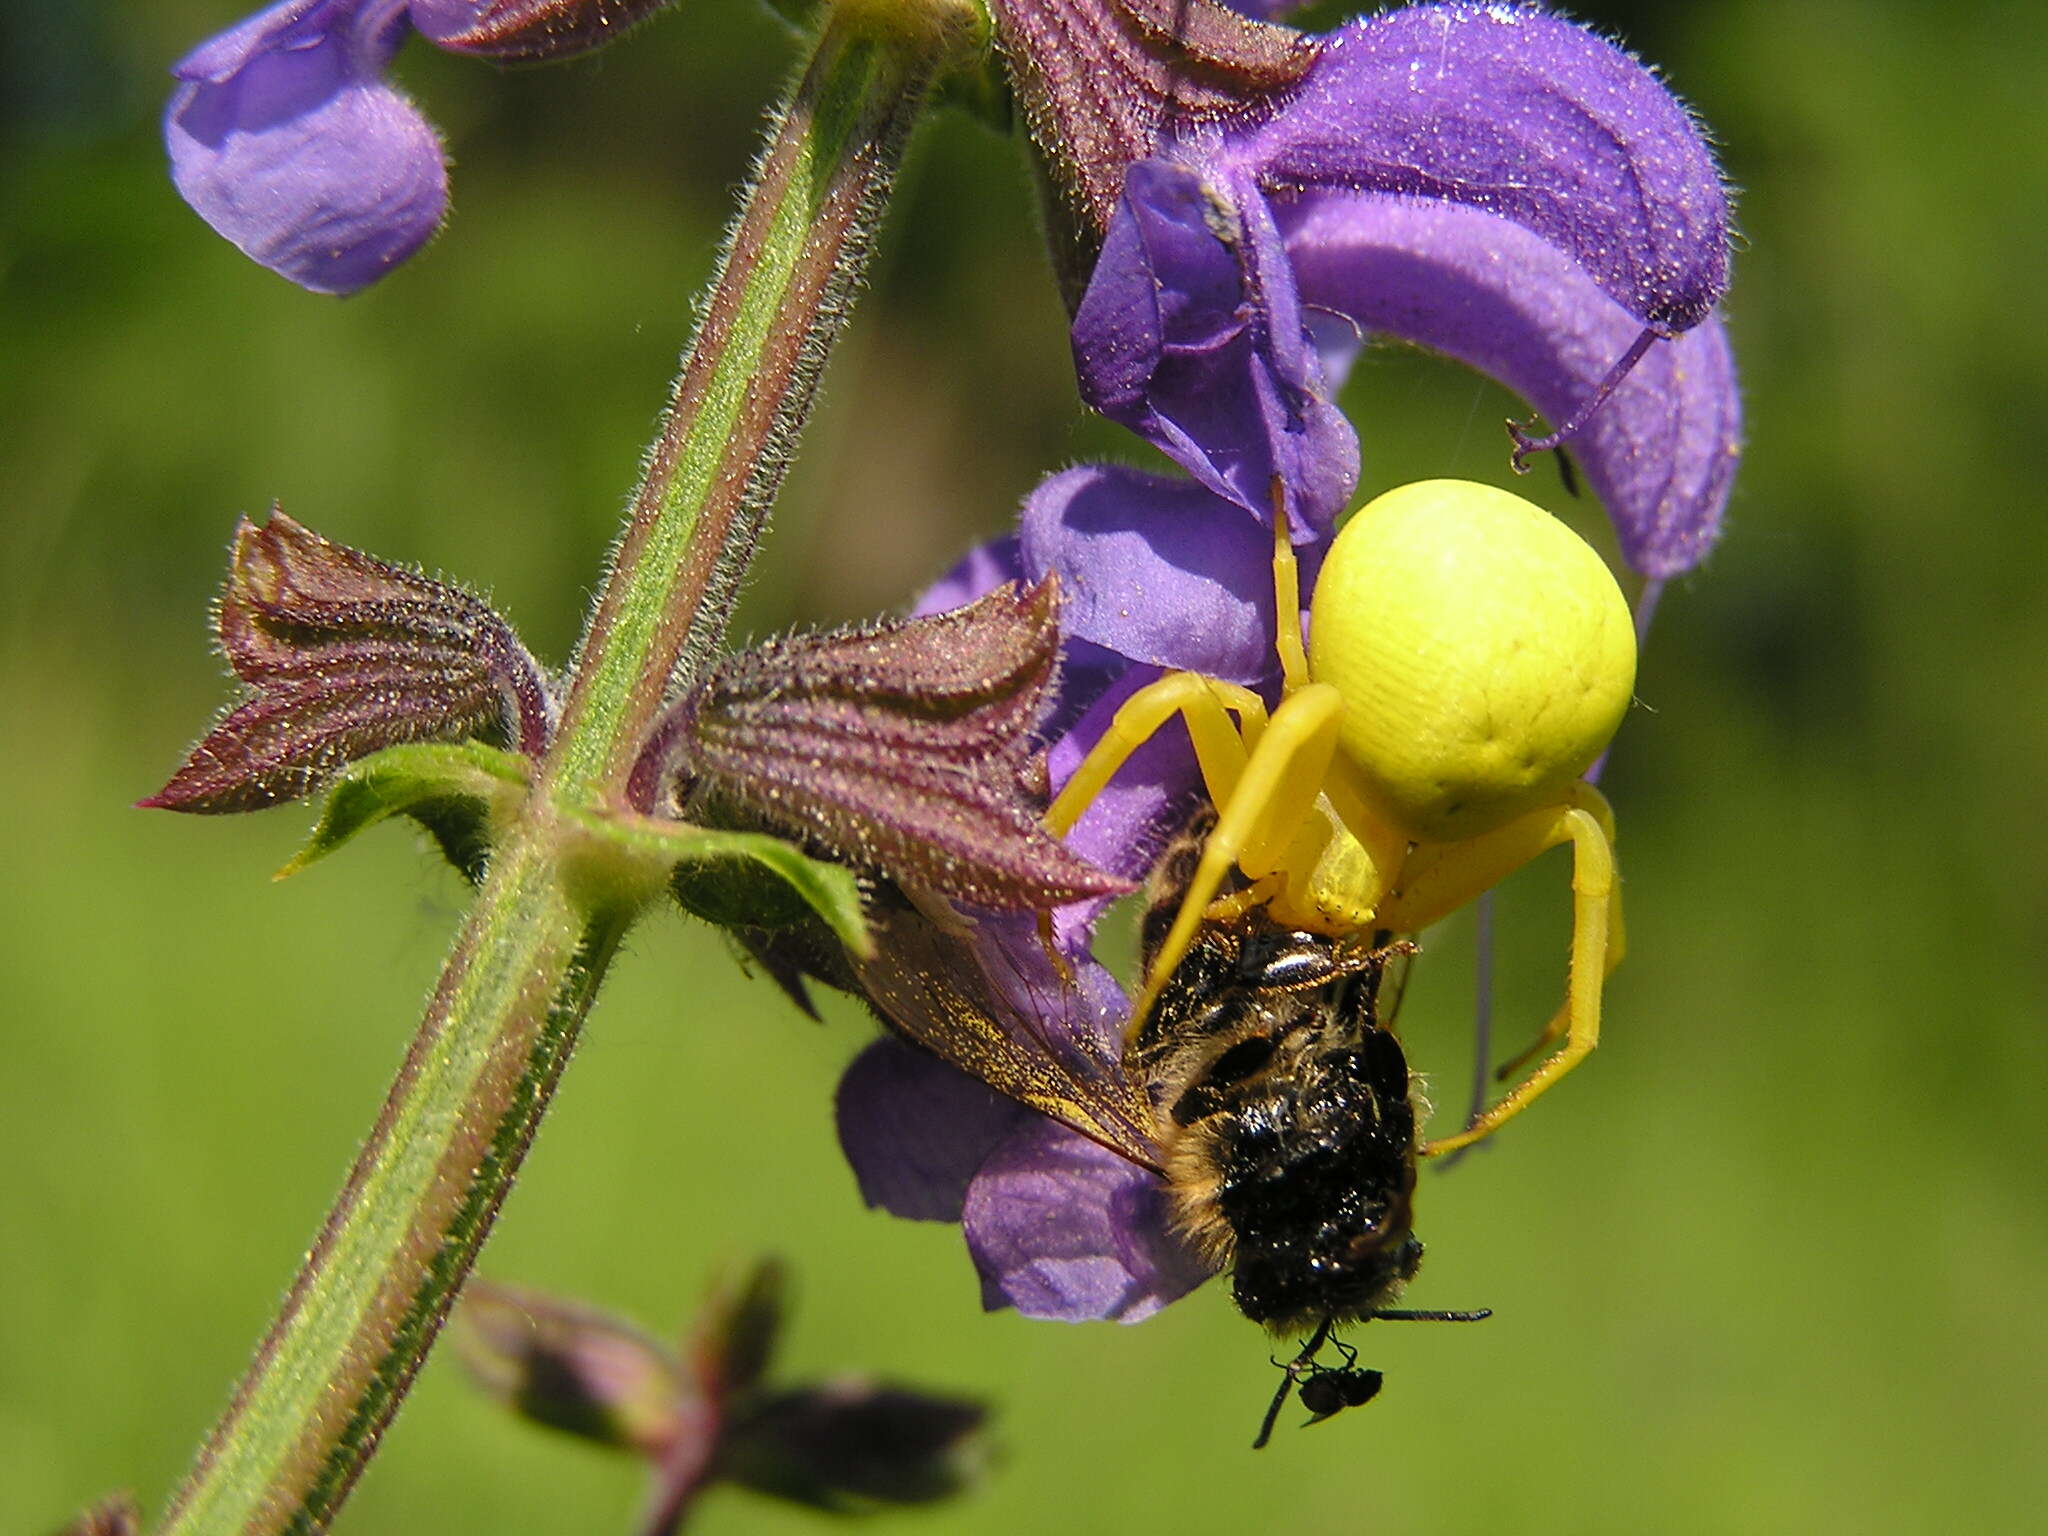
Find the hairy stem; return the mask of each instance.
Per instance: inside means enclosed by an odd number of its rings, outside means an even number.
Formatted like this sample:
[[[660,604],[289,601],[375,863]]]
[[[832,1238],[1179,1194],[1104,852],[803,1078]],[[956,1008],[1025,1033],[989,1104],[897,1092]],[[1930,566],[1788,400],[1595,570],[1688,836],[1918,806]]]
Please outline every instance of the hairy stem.
[[[377,1122],[265,1341],[165,1517],[163,1536],[321,1531],[337,1512],[409,1389],[509,1189],[623,933],[659,884],[643,870],[592,859],[573,817],[612,810],[663,696],[716,647],[830,347],[843,325],[901,147],[933,71],[972,33],[968,0],[869,1],[835,8],[808,68],[775,120],[680,377],[579,654],[564,721],[523,817],[502,840]]]
[[[714,1454],[718,1437],[715,1422],[698,1422],[676,1437],[676,1449],[656,1467],[647,1505],[634,1528],[639,1536],[674,1536],[682,1530],[698,1498],[712,1478]],[[723,1414],[722,1406],[715,1410],[700,1410],[707,1418],[712,1413]]]
[[[779,120],[756,167],[755,194],[732,231],[697,340],[678,378],[663,433],[650,450],[641,485],[581,649],[555,761],[558,780],[608,800],[622,791],[650,725],[666,697],[688,680],[720,645],[738,584],[783,476],[829,349],[842,329],[867,256],[876,216],[936,57],[962,29],[955,12],[924,52],[905,49],[902,36],[833,25]]]
[[[340,1505],[402,1399],[494,1218],[549,1098],[625,922],[624,913],[593,920],[573,911],[551,871],[546,839],[533,837],[501,851],[446,967],[380,1117],[254,1362],[168,1514],[164,1532],[307,1531],[320,1529]]]

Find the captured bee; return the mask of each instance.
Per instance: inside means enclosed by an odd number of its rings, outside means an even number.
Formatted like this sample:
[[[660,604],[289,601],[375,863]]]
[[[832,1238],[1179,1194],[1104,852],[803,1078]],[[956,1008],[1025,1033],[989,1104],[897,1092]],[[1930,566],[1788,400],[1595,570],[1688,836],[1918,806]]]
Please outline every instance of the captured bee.
[[[1277,1332],[1314,1331],[1307,1347],[1289,1366],[1257,1443],[1263,1445],[1288,1393],[1298,1389],[1315,1420],[1369,1399],[1379,1382],[1344,1345],[1343,1368],[1319,1366],[1314,1359],[1335,1326],[1373,1318],[1422,1316],[1386,1307],[1418,1269],[1424,1248],[1411,1229],[1417,1153],[1417,1114],[1405,1053],[1375,1012],[1388,964],[1413,949],[1287,929],[1256,907],[1208,919],[1118,1060],[1091,1037],[1051,1041],[988,973],[973,945],[918,914],[878,915],[879,957],[859,968],[862,988],[893,1028],[1001,1091],[1163,1176],[1179,1231],[1218,1270],[1231,1271],[1234,1301],[1246,1316]],[[1145,936],[1156,941],[1178,907],[1177,881],[1199,844],[1167,858]],[[1463,1320],[1483,1313],[1427,1314]]]
[[[1384,948],[1283,929],[1255,907],[1236,918],[1207,922],[1126,1050],[1125,1067],[1157,1107],[1155,1137],[1181,1229],[1218,1267],[1231,1269],[1234,1300],[1247,1317],[1281,1332],[1368,1315],[1413,1276],[1423,1253],[1411,1227],[1416,1174],[1416,1118],[1406,1057],[1396,1036],[1376,1022],[1377,995],[1387,963],[1409,946]],[[1173,910],[1161,901],[1146,917],[1147,948]]]

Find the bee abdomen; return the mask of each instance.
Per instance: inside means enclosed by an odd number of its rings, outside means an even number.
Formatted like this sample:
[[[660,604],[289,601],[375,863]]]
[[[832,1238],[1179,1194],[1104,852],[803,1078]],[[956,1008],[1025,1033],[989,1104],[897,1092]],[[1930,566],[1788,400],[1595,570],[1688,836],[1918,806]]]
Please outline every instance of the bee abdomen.
[[[1215,1207],[1235,1237],[1234,1291],[1239,1308],[1254,1320],[1283,1328],[1320,1316],[1355,1317],[1385,1302],[1414,1271],[1422,1250],[1411,1233],[1415,1115],[1408,1093],[1405,1060],[1392,1036],[1373,1030],[1358,1047],[1331,1051],[1293,1081],[1273,1082],[1262,1096],[1199,1128],[1215,1172]]]

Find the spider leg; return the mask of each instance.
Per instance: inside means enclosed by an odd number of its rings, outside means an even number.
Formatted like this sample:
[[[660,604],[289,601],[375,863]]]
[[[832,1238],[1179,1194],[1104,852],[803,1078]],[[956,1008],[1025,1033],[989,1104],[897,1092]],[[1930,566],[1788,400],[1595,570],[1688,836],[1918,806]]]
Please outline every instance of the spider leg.
[[[1602,985],[1618,956],[1610,937],[1617,900],[1611,812],[1596,790],[1582,783],[1573,786],[1563,803],[1540,808],[1467,842],[1417,849],[1403,873],[1402,886],[1381,909],[1386,927],[1413,933],[1457,909],[1548,848],[1570,841],[1573,846],[1573,929],[1566,1002],[1546,1032],[1545,1044],[1562,1034],[1564,1045],[1461,1133],[1426,1145],[1422,1154],[1432,1157],[1473,1143],[1500,1127],[1579,1063],[1598,1044]]]
[[[1268,718],[1263,701],[1248,689],[1192,673],[1172,672],[1136,692],[1118,709],[1109,727],[1074,773],[1046,813],[1045,826],[1056,837],[1066,836],[1128,758],[1177,715],[1184,721],[1212,799],[1221,804],[1233,790]]]
[[[1557,1011],[1533,1043],[1501,1066],[1495,1074],[1496,1080],[1506,1081],[1518,1075],[1529,1063],[1545,1053],[1554,1042],[1568,1034],[1569,1006],[1563,1006]],[[1610,975],[1626,956],[1626,935],[1622,905],[1620,883],[1617,878],[1608,911],[1608,934],[1604,975]],[[1611,845],[1615,839],[1615,826],[1612,812],[1604,798],[1595,796],[1596,803],[1588,806],[1601,821],[1601,826]]]
[[[1214,898],[1205,911],[1205,917],[1212,921],[1233,921],[1271,902],[1283,887],[1283,879],[1278,873],[1267,875],[1225,895]]]
[[[1235,866],[1256,879],[1275,871],[1321,793],[1337,743],[1343,703],[1335,688],[1312,684],[1288,695],[1273,713],[1229,795],[1216,797],[1220,811],[1167,936],[1150,962],[1144,988],[1132,1012],[1133,1030],[1147,1015],[1161,988],[1188,950],[1219,887]]]
[[[1276,656],[1281,666],[1285,691],[1291,693],[1307,685],[1311,679],[1302,637],[1299,563],[1291,542],[1288,520],[1281,499],[1281,489],[1276,478],[1274,489],[1274,525],[1275,549],[1273,561],[1276,625]]]

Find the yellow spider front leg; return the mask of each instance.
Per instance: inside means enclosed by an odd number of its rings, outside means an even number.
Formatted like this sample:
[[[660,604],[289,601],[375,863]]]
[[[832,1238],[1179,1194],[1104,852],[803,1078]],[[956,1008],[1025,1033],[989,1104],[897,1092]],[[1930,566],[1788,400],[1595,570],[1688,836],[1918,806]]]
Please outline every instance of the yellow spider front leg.
[[[1110,726],[1048,809],[1046,826],[1063,837],[1130,755],[1177,716],[1186,724],[1207,789],[1219,813],[1169,933],[1154,957],[1131,1017],[1133,1033],[1192,943],[1212,901],[1233,868],[1241,868],[1255,880],[1279,869],[1323,789],[1337,744],[1343,702],[1333,689],[1309,684],[1289,694],[1269,719],[1257,695],[1234,685],[1188,673],[1171,673],[1137,692],[1120,707]]]
[[[1219,811],[1169,932],[1154,955],[1132,1014],[1133,1028],[1147,1016],[1157,996],[1188,951],[1225,879],[1236,867],[1255,880],[1277,871],[1321,793],[1337,746],[1343,703],[1335,689],[1311,684],[1289,694],[1272,715],[1236,782],[1220,796],[1209,783]]]
[[[1043,822],[1053,836],[1065,838],[1124,762],[1177,715],[1185,722],[1206,785],[1218,803],[1231,793],[1265,727],[1267,715],[1263,701],[1248,689],[1191,673],[1170,673],[1136,692],[1118,710],[1108,728],[1049,807]]]

